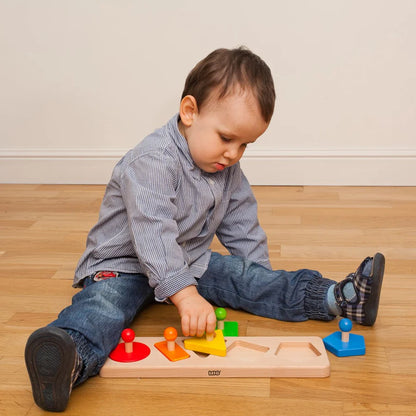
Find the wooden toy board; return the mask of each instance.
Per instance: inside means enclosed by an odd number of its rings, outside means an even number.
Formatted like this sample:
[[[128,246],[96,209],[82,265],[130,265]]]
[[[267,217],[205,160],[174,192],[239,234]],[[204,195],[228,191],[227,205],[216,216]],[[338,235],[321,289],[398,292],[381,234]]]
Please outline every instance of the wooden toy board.
[[[190,354],[190,358],[174,362],[169,361],[162,353],[155,348],[154,344],[163,340],[159,337],[139,337],[134,341],[143,343],[151,349],[150,355],[143,360],[129,363],[116,362],[108,358],[100,373],[102,377],[134,378],[139,377],[147,378],[168,377],[297,377],[328,377],[330,372],[330,366],[326,350],[321,338],[317,337],[226,337],[227,355],[223,357],[212,355],[207,355],[186,350]],[[183,337],[177,337],[176,341],[183,349]]]

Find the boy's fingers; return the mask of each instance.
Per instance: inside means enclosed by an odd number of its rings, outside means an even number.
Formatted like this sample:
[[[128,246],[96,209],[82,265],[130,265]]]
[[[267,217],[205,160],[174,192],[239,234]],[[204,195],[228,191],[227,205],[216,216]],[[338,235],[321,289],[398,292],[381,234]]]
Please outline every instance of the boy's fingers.
[[[184,336],[190,336],[190,321],[189,316],[186,315],[181,318],[181,320],[182,332]]]
[[[202,337],[206,333],[213,333],[216,328],[216,319],[215,314],[211,314],[207,317],[191,317],[187,315],[183,316],[181,320],[182,332],[184,336],[195,336]]]
[[[198,334],[198,325],[199,327],[198,317],[194,315],[192,315],[189,320],[189,334],[190,336],[194,336]]]
[[[206,331],[206,318],[203,316],[201,316],[198,321],[197,331],[196,332],[196,336],[201,337],[203,336]]]
[[[216,316],[214,312],[208,315],[206,322],[206,332],[210,334],[214,332],[216,328]]]

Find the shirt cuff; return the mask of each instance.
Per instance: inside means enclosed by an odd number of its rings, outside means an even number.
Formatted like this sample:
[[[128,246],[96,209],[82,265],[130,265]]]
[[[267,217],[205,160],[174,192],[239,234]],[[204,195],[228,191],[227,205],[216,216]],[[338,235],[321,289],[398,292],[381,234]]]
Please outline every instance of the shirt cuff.
[[[197,280],[187,272],[180,275],[176,275],[173,279],[166,279],[161,282],[158,286],[156,286],[154,291],[155,295],[155,300],[158,302],[166,302],[170,296],[172,296],[181,290],[187,287],[192,285],[197,286]]]

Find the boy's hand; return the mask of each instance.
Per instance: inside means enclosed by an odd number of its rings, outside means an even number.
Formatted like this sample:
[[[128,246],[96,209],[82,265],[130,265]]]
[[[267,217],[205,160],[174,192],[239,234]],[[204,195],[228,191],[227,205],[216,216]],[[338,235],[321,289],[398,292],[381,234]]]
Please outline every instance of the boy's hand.
[[[181,319],[182,331],[184,336],[202,336],[205,332],[209,334],[214,333],[216,326],[216,317],[214,309],[211,304],[204,299],[198,292],[195,286],[188,286],[169,298],[174,303],[178,310]]]

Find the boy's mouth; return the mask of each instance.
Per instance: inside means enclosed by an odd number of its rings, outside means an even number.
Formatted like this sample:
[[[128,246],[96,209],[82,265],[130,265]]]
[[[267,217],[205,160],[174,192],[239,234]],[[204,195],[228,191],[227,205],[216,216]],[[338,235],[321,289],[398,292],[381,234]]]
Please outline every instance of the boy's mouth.
[[[215,163],[215,168],[219,171],[221,171],[225,169],[225,165],[224,165],[220,163]]]

